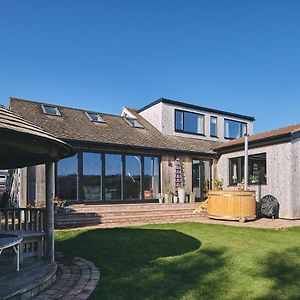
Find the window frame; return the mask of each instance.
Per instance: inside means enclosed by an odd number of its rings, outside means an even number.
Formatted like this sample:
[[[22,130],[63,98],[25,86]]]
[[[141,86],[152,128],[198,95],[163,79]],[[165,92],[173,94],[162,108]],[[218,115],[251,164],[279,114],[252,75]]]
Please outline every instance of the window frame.
[[[231,119],[225,118],[224,119],[224,139],[230,140],[234,140],[236,137],[234,138],[228,137],[225,135],[226,129],[225,125],[226,121],[238,123],[239,124],[239,128],[240,136],[238,137],[237,138],[241,138],[242,137],[243,137],[242,129],[242,125],[246,125],[246,135],[248,132],[248,123],[246,122],[239,121]]]
[[[42,104],[41,105],[42,109],[44,113],[44,114],[52,116],[60,116],[60,117],[62,116],[60,111],[58,107],[54,105]],[[51,108],[56,110],[55,111],[56,113],[54,114],[47,112],[47,108]]]
[[[136,118],[124,117],[124,118],[127,123],[128,124],[132,127],[135,128],[144,129],[144,127]],[[134,124],[130,123],[131,120],[133,120],[133,121],[138,123],[138,126],[137,126]]]
[[[210,116],[210,137],[218,138],[218,117],[214,116]],[[216,135],[212,134],[211,129],[212,119],[215,119],[216,121],[215,125],[216,124],[215,134]]]
[[[268,184],[267,173],[267,153],[265,152],[261,152],[263,153],[258,153],[252,154],[248,156],[248,184],[251,185],[266,185]],[[229,186],[236,186],[239,184],[241,184],[244,176],[244,156],[237,156],[239,157],[234,157],[228,158],[228,171],[229,181],[228,179]],[[253,170],[252,161],[254,156],[264,156],[265,160],[264,161],[265,169],[264,180],[261,180],[262,176],[259,177],[259,181],[254,183],[250,181],[250,176],[254,176],[253,174]],[[232,165],[233,161],[237,161],[237,181],[236,183],[232,181],[233,175],[232,177],[233,170]]]
[[[201,136],[206,136],[205,133],[205,114],[194,112],[182,110],[176,109],[174,111],[174,131],[176,132],[189,134]],[[191,114],[199,116],[201,116],[203,121],[203,133],[199,133],[190,131],[184,129],[185,127],[185,114]],[[176,122],[177,124],[176,116],[177,112],[181,113],[182,115],[182,129],[177,129]]]
[[[106,121],[101,117],[99,113],[87,112],[85,112],[86,116],[88,117],[91,122],[100,123],[106,123]],[[90,116],[93,115],[97,116],[97,120],[95,120]]]

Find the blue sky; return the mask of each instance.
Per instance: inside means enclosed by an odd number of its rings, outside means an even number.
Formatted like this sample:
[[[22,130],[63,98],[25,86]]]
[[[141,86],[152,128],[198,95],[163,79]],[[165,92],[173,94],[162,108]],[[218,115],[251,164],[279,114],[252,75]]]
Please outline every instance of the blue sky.
[[[120,113],[123,105],[138,108],[161,97],[175,99],[209,107],[256,116],[255,131],[258,132],[300,122],[300,1],[282,0],[221,1],[181,0],[129,0],[85,1],[69,0],[29,1],[0,0],[0,103],[7,105],[9,96],[36,100],[116,114]]]

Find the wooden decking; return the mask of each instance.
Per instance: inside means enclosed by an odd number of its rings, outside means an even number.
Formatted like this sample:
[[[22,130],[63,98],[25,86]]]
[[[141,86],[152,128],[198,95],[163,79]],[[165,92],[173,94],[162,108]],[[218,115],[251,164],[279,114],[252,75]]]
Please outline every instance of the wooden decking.
[[[82,227],[97,225],[101,227],[108,227],[132,225],[150,224],[157,223],[162,223],[181,222],[187,220],[192,220],[204,214],[200,212],[194,213],[195,208],[200,205],[199,203],[169,204],[146,203],[144,204],[116,204],[94,205],[88,205],[80,204],[71,206],[71,213],[63,214],[55,214],[55,227],[58,229]]]

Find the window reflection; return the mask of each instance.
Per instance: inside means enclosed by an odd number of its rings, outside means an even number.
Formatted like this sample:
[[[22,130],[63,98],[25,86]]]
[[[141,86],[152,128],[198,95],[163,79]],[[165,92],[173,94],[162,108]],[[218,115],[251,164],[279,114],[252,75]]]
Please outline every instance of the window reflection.
[[[135,156],[127,155],[125,158],[126,165],[125,184],[125,199],[129,200],[134,199],[140,199],[141,197],[140,193],[141,193],[140,189],[141,175],[141,157],[139,156]]]
[[[85,201],[97,201],[101,200],[101,154],[99,153],[89,153],[85,152],[84,154],[83,152],[83,196]]]
[[[159,161],[157,157],[144,157],[144,199],[146,200],[157,199],[159,191]]]
[[[61,197],[64,200],[77,200],[77,156],[73,156],[59,161],[57,164],[57,195]]]
[[[204,123],[205,119],[204,115],[196,113],[189,112],[176,110],[175,113],[175,127],[176,131],[180,131],[188,133],[197,134],[204,134]]]
[[[120,200],[121,198],[121,182],[122,166],[122,162],[121,155],[111,154],[105,154],[105,199],[108,200]]]
[[[241,137],[246,133],[247,133],[247,124],[245,123],[240,122],[232,120],[224,120],[224,137],[226,138],[233,139]]]
[[[216,137],[217,135],[217,117],[210,117],[210,134],[212,137]]]

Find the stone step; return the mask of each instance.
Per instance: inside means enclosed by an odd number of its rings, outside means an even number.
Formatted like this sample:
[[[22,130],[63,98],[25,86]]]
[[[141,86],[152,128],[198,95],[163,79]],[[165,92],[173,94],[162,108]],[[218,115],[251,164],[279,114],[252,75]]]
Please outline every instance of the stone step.
[[[131,217],[129,216],[125,218],[109,218],[105,219],[93,218],[72,220],[60,221],[56,224],[56,228],[59,229],[67,228],[82,227],[103,224],[108,226],[113,225],[119,224],[118,225],[122,226],[126,224],[150,224],[158,222],[161,223],[180,221],[188,219],[195,219],[201,215],[189,214],[179,216],[172,215],[161,217],[155,216],[151,216]]]
[[[183,219],[191,219],[204,214],[202,212],[194,213],[195,208],[199,207],[199,203],[190,204],[190,203],[163,204],[153,203],[143,203],[139,204],[115,204],[89,205],[79,204],[70,206],[71,210],[71,213],[63,214],[55,214],[55,227],[58,228],[78,227],[95,225],[99,224],[108,226],[111,224],[120,226],[123,224],[150,224],[156,222],[175,222],[176,220],[180,221]]]
[[[194,208],[189,208],[191,209],[184,209],[176,210],[172,209],[166,210],[168,209],[154,210],[141,210],[119,211],[100,211],[92,213],[87,213],[82,211],[80,212],[73,212],[65,214],[57,214],[56,217],[58,219],[68,219],[79,218],[94,217],[98,216],[101,217],[120,216],[120,217],[128,215],[128,214],[133,215],[138,215],[150,213],[154,215],[159,215],[167,213],[178,214],[188,213],[192,213],[194,212]]]
[[[155,221],[161,221],[165,222],[185,219],[196,218],[204,215],[201,213],[197,213],[187,212],[189,213],[176,214],[168,213],[156,215],[155,214],[151,214],[129,215],[131,214],[121,216],[117,215],[116,216],[100,217],[90,217],[86,218],[80,217],[82,218],[62,219],[56,220],[56,228],[79,227],[100,224],[127,224],[142,223],[149,224]]]
[[[199,206],[199,203],[182,203],[166,204],[150,203],[146,203],[144,204],[107,204],[91,205],[79,204],[75,205],[71,205],[70,208],[78,212],[82,211],[86,212],[111,211],[121,211],[140,210],[138,209],[145,210],[158,210],[167,209],[165,210],[173,209],[177,209],[179,210],[183,208],[189,208],[194,209]]]

